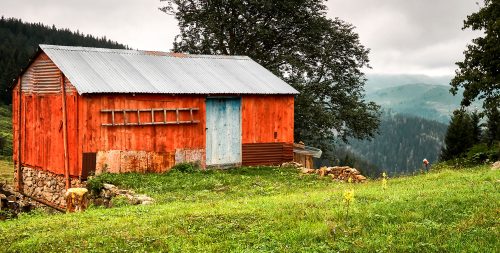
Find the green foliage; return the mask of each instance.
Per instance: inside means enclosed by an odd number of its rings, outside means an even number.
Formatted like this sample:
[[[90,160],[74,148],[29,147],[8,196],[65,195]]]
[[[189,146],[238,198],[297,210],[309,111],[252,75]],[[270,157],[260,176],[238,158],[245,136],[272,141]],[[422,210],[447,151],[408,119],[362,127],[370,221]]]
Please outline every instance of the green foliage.
[[[487,126],[486,136],[486,140],[489,146],[492,146],[493,142],[500,141],[500,112],[498,108],[494,108],[492,109],[487,111],[487,117],[488,119],[486,124]]]
[[[197,163],[188,162],[186,163],[180,163],[175,165],[170,169],[177,171],[179,171],[185,173],[190,173],[200,171],[200,165]]]
[[[91,178],[87,180],[87,188],[91,194],[95,196],[99,195],[99,194],[104,187],[104,183],[107,183],[105,174],[102,174],[102,175],[94,177]]]
[[[442,149],[441,160],[449,160],[457,157],[465,153],[470,148],[475,144],[474,129],[478,126],[473,126],[471,115],[466,111],[462,109],[454,111],[454,112],[447,130],[445,138],[445,144]]]
[[[456,75],[451,82],[453,95],[457,93],[459,87],[465,88],[463,94],[462,105],[468,106],[477,98],[484,99],[483,107],[488,110],[500,107],[500,30],[499,19],[500,21],[500,1],[496,0],[484,0],[484,5],[479,11],[468,16],[464,23],[463,29],[470,28],[475,31],[481,31],[485,35],[472,40],[472,43],[467,46],[464,61],[455,63],[460,67],[456,72]]]
[[[5,18],[2,16],[0,20],[0,100],[5,104],[11,104],[11,95],[9,87],[20,72],[21,69],[26,67],[31,56],[32,57],[37,49],[39,44],[51,44],[73,46],[82,46],[112,48],[127,48],[123,45],[109,40],[105,37],[99,38],[89,35],[85,35],[78,32],[73,32],[68,29],[58,29],[54,26],[50,27],[39,23],[23,23],[20,19],[10,18]]]
[[[154,197],[159,203],[151,206],[126,206],[109,209],[92,208],[83,213],[28,216],[0,223],[1,251],[10,252],[175,252],[450,252],[488,252],[498,247],[498,213],[500,194],[497,181],[500,172],[484,167],[454,171],[449,170],[412,177],[391,178],[390,186],[382,192],[379,180],[361,184],[342,184],[313,176],[300,176],[295,169],[282,169],[261,167],[187,174],[173,171],[167,174],[147,174],[107,175],[118,183],[134,182],[133,189]],[[354,189],[356,201],[349,211],[349,226],[340,226],[345,214],[343,191],[350,188]]]
[[[445,161],[440,162],[432,167],[433,170],[452,169],[461,169],[474,167],[483,164],[489,165],[491,163],[500,160],[500,142],[495,144],[497,145],[489,146],[485,143],[480,143],[473,146],[466,152],[461,154],[460,156],[454,157]]]
[[[341,139],[345,141],[350,137],[364,139],[373,137],[379,124],[379,105],[364,100],[364,85],[365,79],[361,69],[368,66],[368,50],[360,43],[358,34],[354,33],[354,26],[337,18],[332,20],[326,17],[327,8],[323,0],[286,0],[270,1],[266,0],[222,1],[196,0],[192,1],[174,0],[163,0],[167,5],[160,9],[175,16],[179,23],[180,31],[174,42],[174,51],[191,53],[237,55],[247,55],[271,71],[296,88],[300,93],[295,100],[295,140],[326,150],[330,149],[335,140]]]

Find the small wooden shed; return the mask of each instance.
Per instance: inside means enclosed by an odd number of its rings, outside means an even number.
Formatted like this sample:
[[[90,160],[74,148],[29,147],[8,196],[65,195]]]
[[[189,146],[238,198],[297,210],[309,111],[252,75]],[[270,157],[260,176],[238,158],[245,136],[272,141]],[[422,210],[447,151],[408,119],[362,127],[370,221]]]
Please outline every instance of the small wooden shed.
[[[40,45],[38,52],[16,81],[13,88],[14,161],[16,168],[16,186],[26,194],[41,200],[63,205],[61,192],[67,187],[80,185],[90,175],[103,172],[119,173],[130,172],[165,172],[176,164],[184,162],[198,162],[203,166],[265,165],[276,164],[293,160],[294,95],[299,92],[248,57],[242,56],[211,56],[145,51]]]

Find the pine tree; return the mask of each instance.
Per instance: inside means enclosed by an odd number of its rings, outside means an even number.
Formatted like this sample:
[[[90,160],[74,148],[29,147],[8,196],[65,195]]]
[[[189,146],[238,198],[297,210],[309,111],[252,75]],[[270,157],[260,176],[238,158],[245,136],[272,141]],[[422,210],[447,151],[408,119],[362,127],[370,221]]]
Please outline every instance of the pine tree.
[[[477,111],[473,111],[470,116],[471,120],[472,128],[473,140],[473,144],[477,144],[480,143],[482,133],[480,121],[481,119],[481,114]]]
[[[473,128],[471,117],[465,110],[462,109],[454,111],[454,112],[450,123],[445,136],[445,145],[442,149],[441,160],[449,160],[457,157],[467,151],[474,143]]]
[[[498,109],[492,109],[487,112],[488,119],[487,122],[487,138],[488,146],[492,147],[492,144],[496,141],[500,141],[500,113]]]

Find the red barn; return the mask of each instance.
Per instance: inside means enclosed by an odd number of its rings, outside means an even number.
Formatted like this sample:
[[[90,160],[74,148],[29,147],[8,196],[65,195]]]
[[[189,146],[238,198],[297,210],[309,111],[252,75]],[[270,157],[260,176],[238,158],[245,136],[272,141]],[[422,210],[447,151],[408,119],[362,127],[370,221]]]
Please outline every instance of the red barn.
[[[16,168],[16,186],[25,194],[39,200],[64,206],[62,194],[67,187],[81,185],[89,175],[106,171],[113,173],[136,172],[165,172],[176,164],[186,162],[197,162],[204,166],[271,165],[293,160],[294,95],[299,92],[248,57],[242,56],[223,56],[191,55],[161,52],[41,45],[37,54],[18,78],[13,89],[14,160]]]

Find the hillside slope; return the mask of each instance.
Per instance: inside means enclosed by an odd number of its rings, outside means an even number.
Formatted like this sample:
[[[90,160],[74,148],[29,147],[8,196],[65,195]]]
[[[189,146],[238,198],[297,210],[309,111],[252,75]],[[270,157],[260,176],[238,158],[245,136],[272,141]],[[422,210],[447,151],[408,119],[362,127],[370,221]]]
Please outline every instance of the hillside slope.
[[[0,222],[1,252],[60,252],[64,251],[81,252],[150,252],[154,251],[177,252],[417,252],[492,252],[500,247],[498,239],[500,235],[498,216],[500,193],[496,188],[500,177],[500,171],[483,167],[472,170],[446,171],[411,177],[389,179],[387,189],[383,189],[380,181],[352,185],[319,178],[315,175],[302,176],[295,169],[259,168],[245,168],[233,170],[186,174],[176,172],[160,175],[123,175],[107,176],[109,181],[124,186],[128,186],[154,197],[158,203],[150,206],[128,206],[109,209],[94,208],[83,213],[54,215],[41,214],[24,216],[16,220]],[[354,202],[348,208],[344,201],[344,189],[354,189]]]
[[[370,141],[362,140],[352,140],[347,147],[350,150],[359,156],[363,159],[371,162],[380,170],[386,171],[392,174],[398,174],[403,173],[410,174],[421,168],[423,159],[426,158],[433,163],[437,162],[443,143],[444,136],[447,129],[446,125],[438,122],[405,115],[387,115],[382,118],[381,124],[379,128],[380,134]]]

